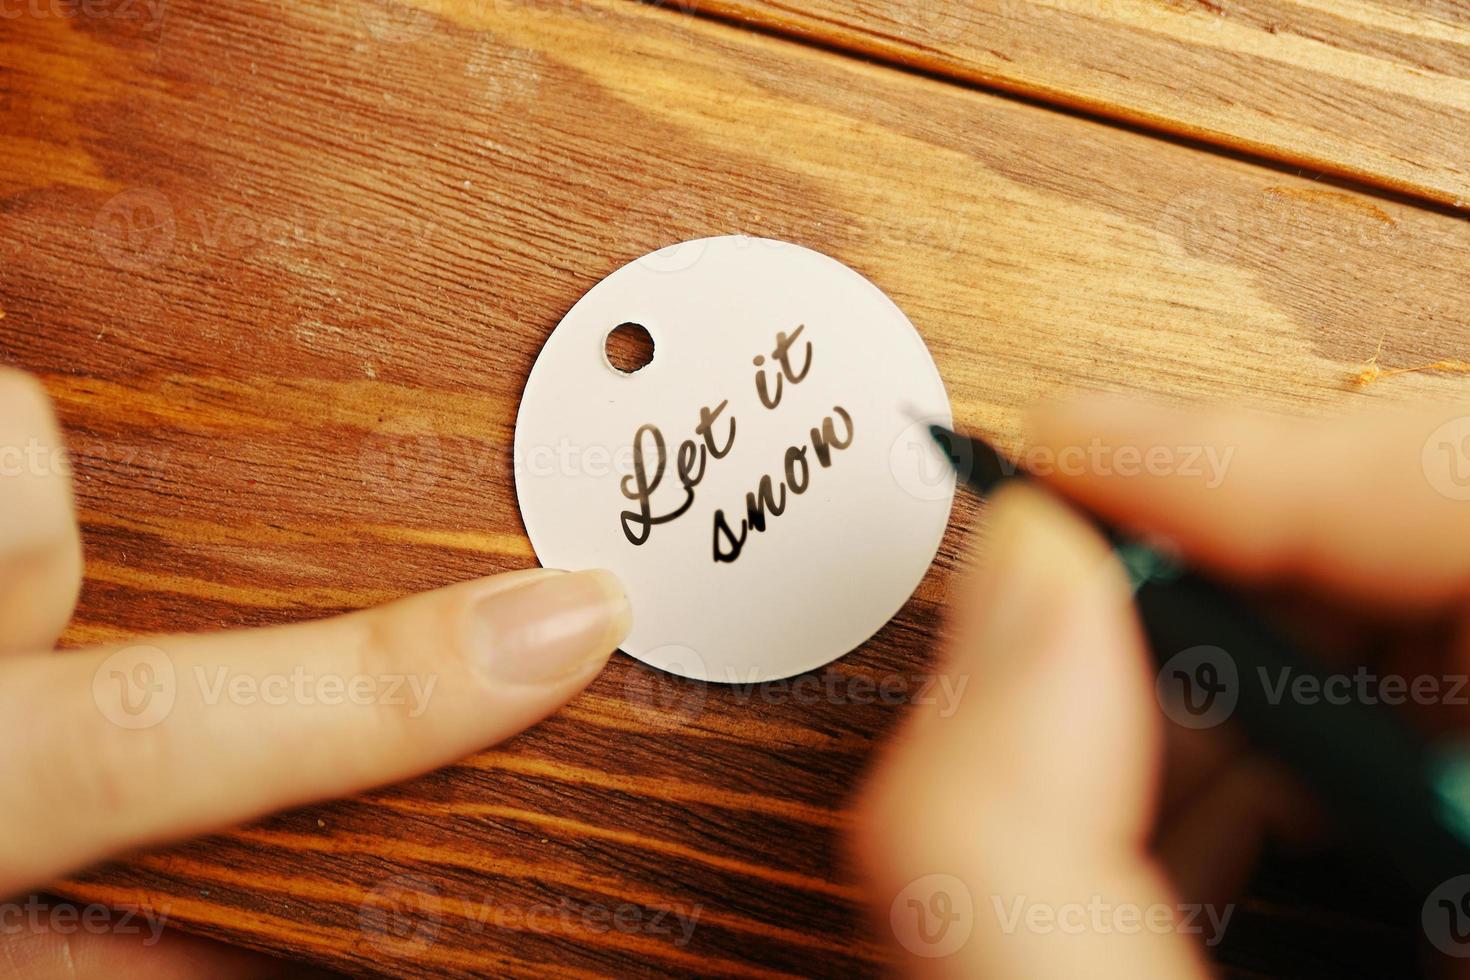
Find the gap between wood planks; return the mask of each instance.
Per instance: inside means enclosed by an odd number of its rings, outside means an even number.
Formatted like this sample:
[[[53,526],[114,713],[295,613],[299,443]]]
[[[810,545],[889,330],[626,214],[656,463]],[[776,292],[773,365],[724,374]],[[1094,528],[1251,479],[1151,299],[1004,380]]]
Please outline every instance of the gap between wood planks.
[[[867,45],[814,35],[796,26],[751,19],[705,6],[711,0],[628,0],[641,5],[653,7],[882,66],[1139,135],[1267,168],[1273,171],[1316,180],[1333,187],[1407,205],[1462,220],[1470,220],[1470,212],[1423,189],[1385,179],[1344,164],[1303,152],[1294,157],[1272,153],[1268,147],[1250,148],[1243,139],[1226,134],[1188,133],[1172,128],[1170,119],[1108,108],[1091,100],[1059,91],[1044,94],[1038,88],[993,75],[982,79],[943,69],[943,52],[929,47],[935,56],[930,64],[905,60],[875,44]]]

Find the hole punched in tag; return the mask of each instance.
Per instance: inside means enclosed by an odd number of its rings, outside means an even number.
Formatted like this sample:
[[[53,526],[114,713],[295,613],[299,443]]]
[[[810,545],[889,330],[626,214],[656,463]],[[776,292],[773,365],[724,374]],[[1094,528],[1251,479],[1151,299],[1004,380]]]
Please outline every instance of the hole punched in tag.
[[[628,376],[634,375],[652,363],[655,355],[655,343],[649,331],[641,324],[629,322],[615,327],[606,337],[604,351],[608,363],[619,373]]]

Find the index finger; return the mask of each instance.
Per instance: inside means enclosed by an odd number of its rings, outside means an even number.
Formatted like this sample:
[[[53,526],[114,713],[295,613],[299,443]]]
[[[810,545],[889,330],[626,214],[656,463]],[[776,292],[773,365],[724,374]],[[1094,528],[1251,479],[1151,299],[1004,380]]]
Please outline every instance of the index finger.
[[[610,573],[534,570],[466,582],[336,618],[253,630],[140,639],[125,646],[0,659],[0,741],[7,746],[9,779],[0,782],[0,896],[14,892],[118,852],[210,831],[313,800],[343,796],[422,773],[515,735],[560,707],[594,678],[628,630],[631,616],[621,587]]]
[[[1251,582],[1295,581],[1340,593],[1349,598],[1392,607],[1433,608],[1470,595],[1470,407],[1412,411],[1394,409],[1338,419],[1291,419],[1232,409],[1182,411],[1106,395],[1041,407],[1032,418],[1033,437],[1023,461],[1063,493],[1125,528],[1165,537],[1190,558],[1229,577]]]
[[[0,622],[6,627],[0,637],[0,655],[52,648],[70,618],[81,586],[81,541],[73,506],[70,470],[64,441],[43,387],[28,375],[0,366]]]

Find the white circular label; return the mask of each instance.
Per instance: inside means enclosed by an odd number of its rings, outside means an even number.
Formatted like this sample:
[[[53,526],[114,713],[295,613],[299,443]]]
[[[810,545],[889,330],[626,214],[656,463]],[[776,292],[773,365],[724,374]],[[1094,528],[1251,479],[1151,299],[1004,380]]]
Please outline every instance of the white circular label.
[[[954,473],[927,433],[929,424],[952,425],[947,393],[926,347],[907,317],[875,285],[831,257],[786,243],[735,235],[673,245],[627,265],[587,292],[549,337],[527,381],[518,416],[515,443],[516,486],[523,520],[538,557],[547,568],[609,568],[625,582],[635,622],[623,650],[648,664],[683,676],[715,682],[746,684],[789,677],[823,666],[861,645],[899,611],[924,576],[942,540],[953,499]],[[604,350],[608,333],[628,322],[643,326],[654,340],[653,362],[629,375],[612,366]]]

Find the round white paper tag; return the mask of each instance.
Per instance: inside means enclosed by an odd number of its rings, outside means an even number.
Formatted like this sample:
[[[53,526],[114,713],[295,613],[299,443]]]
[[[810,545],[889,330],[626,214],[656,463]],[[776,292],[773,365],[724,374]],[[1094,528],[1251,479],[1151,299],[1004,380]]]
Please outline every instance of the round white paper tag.
[[[655,252],[618,270],[583,296],[549,337],[526,384],[515,431],[516,485],[525,526],[539,559],[549,568],[610,568],[628,589],[635,623],[622,649],[647,664],[691,678],[727,683],[752,683],[789,677],[829,663],[868,640],[904,605],[933,560],[947,524],[954,491],[953,473],[928,435],[928,424],[952,425],[947,393],[922,339],[904,314],[872,283],[834,259],[800,246],[739,236],[687,242]],[[645,327],[655,343],[652,362],[630,375],[615,369],[604,351],[608,333],[628,322]]]

